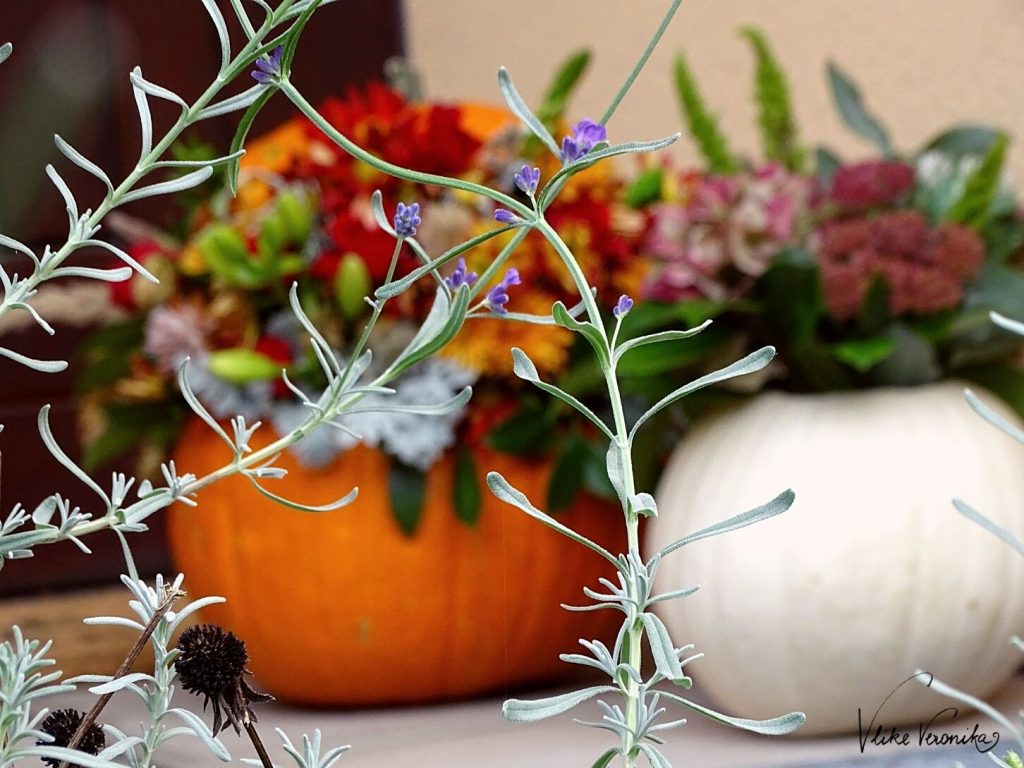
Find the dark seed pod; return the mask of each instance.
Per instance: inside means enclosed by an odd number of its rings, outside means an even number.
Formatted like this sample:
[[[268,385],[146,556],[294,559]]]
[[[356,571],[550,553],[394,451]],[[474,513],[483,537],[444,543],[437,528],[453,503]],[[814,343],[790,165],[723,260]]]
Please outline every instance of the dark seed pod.
[[[55,711],[48,714],[41,723],[40,730],[52,737],[54,741],[48,742],[41,740],[37,741],[37,746],[48,746],[67,747],[85,716],[81,711],[69,708]],[[105,748],[106,742],[104,734],[99,724],[94,723],[86,731],[77,749],[91,755],[97,755]],[[53,768],[58,768],[62,760],[50,757],[42,757],[42,761]],[[68,765],[76,765],[72,761]]]
[[[203,624],[186,629],[179,638],[177,648],[180,652],[174,663],[183,691],[204,696],[204,707],[211,704],[214,714],[213,733],[218,734],[230,723],[238,733],[247,720],[255,722],[256,718],[250,707],[250,703],[271,700],[271,696],[254,691],[245,679],[249,672],[246,668],[249,658],[244,642],[233,634],[214,624]]]

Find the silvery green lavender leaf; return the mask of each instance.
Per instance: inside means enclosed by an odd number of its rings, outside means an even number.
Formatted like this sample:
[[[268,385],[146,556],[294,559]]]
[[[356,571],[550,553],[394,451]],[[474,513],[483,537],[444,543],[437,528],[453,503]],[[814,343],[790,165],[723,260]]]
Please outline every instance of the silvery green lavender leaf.
[[[253,472],[244,470],[243,473],[256,489],[262,495],[283,506],[300,511],[318,513],[332,511],[351,504],[358,497],[358,488],[353,488],[349,493],[333,502],[317,506],[307,505],[287,499],[268,490],[261,485]]]
[[[609,364],[608,342],[602,330],[589,321],[582,321],[576,320],[562,302],[558,301],[552,306],[552,315],[556,324],[580,334],[589,342],[603,368],[607,368]]]
[[[652,613],[643,613],[640,617],[645,629],[657,670],[662,676],[669,680],[674,680],[684,677],[683,672],[668,630],[658,617]]]
[[[974,411],[987,421],[1019,442],[1024,443],[1024,431],[1009,422],[984,403],[969,389],[965,389],[964,394],[967,401]]]
[[[534,136],[538,137],[556,158],[560,156],[560,148],[542,121],[535,115],[522,98],[515,87],[510,75],[505,68],[501,67],[498,73],[499,86],[506,103],[512,112],[518,117]]]
[[[556,386],[545,382],[541,380],[537,368],[524,351],[517,347],[513,347],[511,351],[514,363],[513,371],[516,376],[566,403],[583,415],[599,428],[609,439],[614,439],[613,433],[603,421],[587,406],[572,395]]]
[[[717,712],[668,691],[659,691],[661,695],[666,697],[710,719],[741,729],[765,735],[783,735],[793,732],[803,725],[806,719],[803,713],[797,712],[789,713],[780,717],[763,720],[755,720],[731,717]]]
[[[592,766],[591,768],[606,768],[611,765],[612,761],[621,754],[620,750],[612,748],[608,750],[599,757]]]
[[[563,713],[588,700],[600,694],[617,692],[617,688],[607,685],[589,687],[578,691],[536,700],[524,700],[510,699],[504,702],[502,709],[502,714],[504,718],[512,722],[534,722]]]
[[[962,515],[992,533],[1013,548],[1024,557],[1024,544],[1011,533],[998,525],[990,519],[960,499],[953,499],[953,505]]]
[[[587,547],[600,555],[619,568],[621,564],[613,555],[601,546],[579,533],[564,525],[535,507],[523,493],[513,487],[498,472],[490,472],[487,476],[487,483],[492,492],[499,500],[512,505],[551,528]]]
[[[217,5],[215,0],[202,0],[203,6],[211,18],[217,33],[221,54],[220,72],[224,72],[228,68],[231,57],[231,51],[230,36],[226,22],[223,15]]]
[[[677,389],[659,401],[638,419],[630,431],[630,441],[632,441],[640,427],[653,416],[669,405],[698,390],[717,383],[761,370],[775,357],[776,351],[774,347],[766,346],[750,354],[738,361],[724,368],[701,377]]]
[[[188,111],[188,104],[178,95],[172,91],[149,81],[142,75],[141,67],[135,67],[132,71],[129,76],[130,81],[134,88],[138,88],[146,94],[169,102],[174,104],[180,108],[183,114]]]
[[[775,516],[784,512],[791,506],[795,499],[795,493],[791,490],[786,490],[767,503],[693,533],[661,549],[657,555],[663,557],[686,545],[700,540],[732,531]]]
[[[58,135],[54,136],[56,145],[61,152],[76,165],[89,173],[101,181],[106,186],[108,196],[112,195],[114,191],[113,185],[108,175],[97,165],[88,159],[69,144]]]
[[[296,764],[297,768],[331,768],[350,747],[349,745],[332,748],[321,755],[322,745],[322,735],[319,729],[314,730],[312,739],[304,733],[301,753],[294,745],[284,731],[278,728],[276,732],[281,740],[283,748]],[[242,762],[251,765],[261,766],[260,761],[249,759],[243,759]]]
[[[2,63],[9,58],[13,51],[13,47],[11,43],[7,42],[0,46],[0,63]]]
[[[434,303],[424,323],[407,347],[401,352],[389,369],[390,373],[397,374],[429,357],[449,343],[460,330],[466,319],[470,298],[470,289],[464,285],[458,288],[450,300],[448,294],[448,289],[443,286],[437,288]]]
[[[20,364],[37,371],[48,373],[55,373],[63,371],[68,367],[67,361],[53,360],[40,360],[26,356],[4,347],[0,347],[0,355]]]
[[[638,337],[626,341],[616,347],[613,356],[613,360],[616,364],[628,351],[647,345],[690,338],[705,330],[713,321],[709,319],[693,329],[683,330],[670,330]]]
[[[638,750],[647,758],[652,768],[672,768],[671,764],[663,754],[653,746],[645,743],[637,744]]]

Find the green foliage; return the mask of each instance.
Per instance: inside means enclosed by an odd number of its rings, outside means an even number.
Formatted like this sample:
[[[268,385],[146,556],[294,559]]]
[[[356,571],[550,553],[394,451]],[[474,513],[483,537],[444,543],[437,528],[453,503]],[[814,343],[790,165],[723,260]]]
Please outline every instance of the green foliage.
[[[638,209],[653,202],[660,200],[662,196],[662,186],[664,178],[664,172],[662,168],[656,166],[647,169],[638,175],[626,190],[625,201],[631,208]]]
[[[700,151],[710,172],[724,174],[736,172],[741,168],[741,163],[729,150],[727,140],[719,128],[716,117],[708,111],[694,78],[688,67],[684,57],[680,52],[675,59],[675,83],[684,119],[687,124],[688,131]]]
[[[844,124],[855,133],[868,141],[886,157],[894,157],[896,153],[893,148],[887,131],[877,119],[871,115],[865,106],[859,89],[849,77],[833,62],[828,63],[828,80],[834,101]]]
[[[454,468],[453,503],[457,518],[468,525],[474,525],[478,522],[482,502],[480,485],[476,465],[471,452],[463,445],[456,453]]]
[[[552,514],[556,514],[568,508],[575,499],[583,487],[587,462],[591,452],[586,441],[576,435],[571,435],[561,442],[547,490],[547,509]]]
[[[763,34],[753,27],[744,27],[739,31],[751,44],[756,58],[755,99],[759,112],[759,124],[766,158],[780,163],[791,170],[800,171],[803,167],[806,153],[798,144],[796,123],[791,104],[789,89],[785,75]]]
[[[993,142],[983,158],[981,164],[967,177],[962,195],[947,212],[945,218],[949,221],[963,224],[980,231],[990,220],[992,206],[998,194],[1009,141],[1005,135],[1000,134]]]
[[[391,463],[388,481],[389,498],[394,519],[403,533],[410,538],[414,535],[421,521],[425,501],[426,487],[426,475],[420,470],[393,459]]]
[[[539,455],[547,452],[550,447],[553,419],[547,409],[535,405],[527,404],[506,420],[491,430],[487,437],[487,444],[495,450],[512,455]]]

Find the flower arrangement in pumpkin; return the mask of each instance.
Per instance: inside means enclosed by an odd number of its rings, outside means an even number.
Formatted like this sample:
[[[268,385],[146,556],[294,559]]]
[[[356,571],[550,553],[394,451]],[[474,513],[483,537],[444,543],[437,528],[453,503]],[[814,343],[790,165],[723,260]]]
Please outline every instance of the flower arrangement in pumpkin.
[[[385,283],[395,241],[375,223],[370,197],[379,189],[385,209],[405,211],[419,247],[401,252],[395,278],[408,273],[426,258],[493,228],[495,212],[488,203],[438,187],[422,189],[384,174],[342,152],[299,116],[248,145],[236,200],[221,192],[194,199],[180,240],[162,234],[136,242],[130,253],[163,279],[158,289],[140,282],[114,283],[111,298],[128,313],[124,321],[101,330],[86,345],[87,368],[80,383],[87,395],[83,419],[89,465],[96,466],[138,445],[149,462],[172,444],[187,414],[174,380],[182,360],[188,356],[190,386],[215,417],[261,420],[285,435],[308,416],[279,377],[283,368],[294,385],[309,392],[322,385],[319,368],[288,305],[288,285],[296,280],[302,307],[343,359],[358,337],[370,310],[363,298]],[[387,398],[389,406],[434,397],[441,403],[472,383],[475,397],[458,412],[442,416],[372,411],[373,394],[367,398],[367,412],[346,417],[346,431],[318,430],[292,447],[301,463],[310,468],[323,467],[359,441],[387,452],[397,473],[425,473],[446,451],[458,448],[454,496],[459,516],[470,521],[478,513],[479,493],[465,488],[480,483],[471,455],[480,442],[510,454],[553,454],[572,465],[551,481],[556,508],[567,506],[583,482],[582,461],[604,462],[599,452],[582,450],[587,434],[560,429],[557,412],[545,406],[512,375],[511,346],[525,349],[544,375],[557,378],[571,373],[573,335],[557,325],[503,322],[521,315],[544,315],[555,301],[571,299],[573,289],[549,243],[532,232],[502,265],[491,267],[513,232],[472,250],[443,277],[450,284],[489,285],[471,332],[458,335],[439,355],[402,375]],[[372,83],[322,105],[330,123],[383,160],[489,185],[526,198],[515,176],[527,161],[552,176],[557,161],[539,154],[509,111],[482,105],[418,102],[383,84]],[[635,232],[619,213],[620,181],[602,164],[572,178],[548,213],[573,248],[605,307],[642,284],[647,262],[635,256]],[[385,365],[410,339],[429,311],[433,288],[423,281],[388,305],[370,341],[377,365]],[[582,70],[578,54],[570,78],[560,73],[550,97],[562,102]],[[395,483],[393,493],[422,493],[423,483]],[[417,521],[401,517],[402,528],[411,533]],[[421,508],[422,498],[405,500]]]
[[[662,374],[674,366],[687,374],[767,341],[779,347],[779,356],[759,383],[799,391],[919,384],[955,375],[987,386],[1024,414],[1024,374],[1018,366],[1023,344],[987,321],[990,310],[1013,315],[1024,302],[1024,216],[1002,176],[1008,138],[994,129],[968,125],[944,132],[912,156],[898,154],[879,121],[869,113],[856,86],[833,64],[828,78],[842,120],[876,147],[880,156],[845,163],[824,147],[811,154],[800,144],[784,74],[761,32],[743,29],[756,57],[755,93],[764,147],[763,159],[751,161],[734,154],[704,102],[683,56],[677,58],[675,76],[685,121],[707,168],[681,172],[665,164],[647,167],[626,195],[645,215],[644,252],[655,260],[633,322],[650,328],[682,315],[692,322],[714,317],[704,350],[644,372]]]

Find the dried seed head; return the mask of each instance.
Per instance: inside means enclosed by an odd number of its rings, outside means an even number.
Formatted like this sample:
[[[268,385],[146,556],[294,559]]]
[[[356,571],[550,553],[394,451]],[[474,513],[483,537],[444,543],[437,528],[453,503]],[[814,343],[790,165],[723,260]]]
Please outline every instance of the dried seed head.
[[[249,657],[244,642],[233,634],[214,624],[203,624],[186,629],[179,638],[177,648],[180,652],[174,663],[183,689],[187,692],[204,696],[204,707],[211,703],[214,715],[213,732],[218,733],[230,723],[238,733],[246,720],[256,721],[250,707],[249,703],[271,700],[269,695],[258,693],[249,686],[245,679]],[[222,722],[225,714],[228,722]]]
[[[67,747],[85,715],[81,712],[75,709],[68,708],[51,712],[44,718],[39,729],[53,738],[52,743],[40,740],[36,744],[40,746],[48,746]],[[98,755],[105,747],[106,743],[104,734],[100,725],[94,723],[86,731],[77,749],[91,755]],[[52,768],[58,768],[62,760],[57,758],[45,757],[41,760]]]

